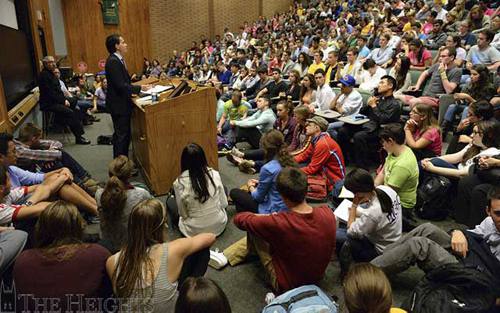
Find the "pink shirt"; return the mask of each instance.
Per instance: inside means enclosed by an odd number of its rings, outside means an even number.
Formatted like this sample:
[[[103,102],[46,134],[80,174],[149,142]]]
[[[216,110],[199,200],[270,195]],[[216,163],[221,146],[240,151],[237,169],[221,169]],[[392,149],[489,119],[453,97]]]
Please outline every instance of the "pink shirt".
[[[410,59],[411,65],[416,66],[425,66],[425,61],[433,58],[432,57],[431,53],[428,50],[424,48],[421,59],[422,60],[418,60],[417,58],[417,54],[416,54],[412,51],[411,50],[408,54],[408,58]]]
[[[426,148],[432,151],[437,155],[435,156],[439,156],[441,155],[442,145],[441,135],[438,129],[439,128],[432,127],[426,131],[422,134],[420,134],[420,130],[418,129],[413,133],[413,137],[415,141],[416,141],[422,137],[422,138],[426,139],[431,142]]]

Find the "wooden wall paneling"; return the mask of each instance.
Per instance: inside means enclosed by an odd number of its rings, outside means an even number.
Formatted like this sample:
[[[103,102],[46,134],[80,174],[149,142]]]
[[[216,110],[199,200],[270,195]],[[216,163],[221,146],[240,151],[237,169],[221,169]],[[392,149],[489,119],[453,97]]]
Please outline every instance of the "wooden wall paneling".
[[[254,0],[250,1],[246,0],[234,0],[230,1],[224,0],[214,0],[215,34],[223,35],[224,28],[227,27],[233,32],[239,32],[239,26],[243,25],[244,21],[251,23],[256,20],[259,14],[259,6],[258,4],[259,0]]]
[[[68,49],[68,57],[71,64],[75,69],[78,62],[83,61],[87,63],[89,72],[95,72],[100,71],[98,64],[99,60],[108,58],[108,53],[105,47],[105,40],[107,36],[113,33],[120,33],[128,44],[128,52],[125,58],[129,72],[132,73],[141,72],[143,57],[150,55],[150,39],[151,35],[150,26],[149,10],[150,0],[119,0],[119,25],[106,25],[103,23],[101,7],[97,0],[87,1],[63,1],[62,4]]]
[[[159,0],[150,0],[150,20],[151,28],[152,58],[156,58],[165,63],[172,55],[172,50],[183,50],[191,47],[192,41],[200,42],[200,35],[210,36],[210,8],[212,2],[217,0],[177,0],[173,1]]]
[[[35,61],[37,62],[41,61],[44,56],[42,45],[39,34],[39,27],[43,29],[45,37],[45,42],[47,49],[48,55],[54,55],[55,51],[51,24],[50,17],[50,13],[49,9],[48,0],[32,0],[28,2],[29,4],[29,10],[31,29],[33,41],[35,56]],[[42,16],[42,20],[40,22],[38,19],[37,12],[40,12]],[[37,70],[37,74],[42,69],[38,66],[36,66]]]
[[[12,129],[8,119],[7,105],[4,90],[3,83],[1,75],[0,76],[0,132],[10,132]]]

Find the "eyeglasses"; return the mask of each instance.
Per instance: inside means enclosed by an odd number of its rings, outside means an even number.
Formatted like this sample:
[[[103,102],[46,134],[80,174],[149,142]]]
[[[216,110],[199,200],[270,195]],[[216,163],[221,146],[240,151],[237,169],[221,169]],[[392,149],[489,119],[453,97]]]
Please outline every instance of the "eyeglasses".
[[[472,133],[472,135],[478,135],[482,136],[483,134],[483,132],[478,130],[473,130]]]

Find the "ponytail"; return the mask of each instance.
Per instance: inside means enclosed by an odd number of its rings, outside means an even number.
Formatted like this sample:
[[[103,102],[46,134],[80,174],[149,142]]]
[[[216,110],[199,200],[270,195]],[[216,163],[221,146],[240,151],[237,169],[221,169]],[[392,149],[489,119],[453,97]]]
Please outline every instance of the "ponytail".
[[[375,192],[380,204],[382,212],[388,214],[393,212],[393,204],[391,199],[388,194],[381,189],[379,188],[375,188]]]

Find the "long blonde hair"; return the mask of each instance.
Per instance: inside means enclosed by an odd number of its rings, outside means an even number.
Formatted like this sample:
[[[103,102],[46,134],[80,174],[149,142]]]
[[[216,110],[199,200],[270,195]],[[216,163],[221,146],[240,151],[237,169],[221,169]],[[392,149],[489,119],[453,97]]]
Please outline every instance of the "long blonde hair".
[[[164,243],[166,240],[165,226],[167,222],[166,211],[162,203],[156,199],[149,199],[141,202],[134,207],[129,217],[128,226],[128,239],[121,252],[112,279],[115,284],[115,293],[118,298],[127,298],[131,296],[138,287],[147,285],[146,282],[154,280],[154,268],[153,261],[150,257],[149,250],[153,245]],[[155,284],[152,284],[153,289]]]

